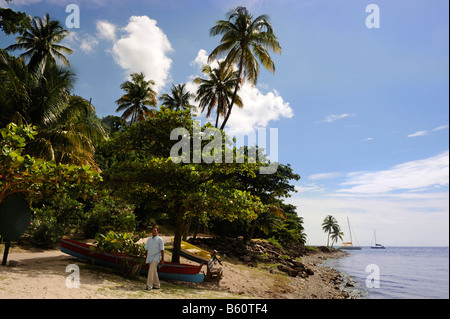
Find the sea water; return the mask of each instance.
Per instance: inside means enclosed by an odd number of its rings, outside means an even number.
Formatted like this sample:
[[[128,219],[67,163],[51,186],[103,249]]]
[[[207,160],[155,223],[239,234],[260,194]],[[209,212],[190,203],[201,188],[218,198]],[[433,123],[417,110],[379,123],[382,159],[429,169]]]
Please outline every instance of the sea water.
[[[368,247],[364,247],[360,250],[349,251],[350,256],[338,259],[330,259],[324,262],[323,266],[331,267],[348,275],[356,282],[356,288],[364,298],[375,299],[449,299],[449,247],[386,247],[386,249],[372,249]]]

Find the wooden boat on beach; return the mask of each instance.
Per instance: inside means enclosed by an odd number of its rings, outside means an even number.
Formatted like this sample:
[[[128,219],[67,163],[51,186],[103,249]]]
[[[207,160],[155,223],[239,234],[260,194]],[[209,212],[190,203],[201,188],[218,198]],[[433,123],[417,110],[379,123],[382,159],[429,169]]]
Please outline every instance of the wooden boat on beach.
[[[208,263],[212,257],[211,253],[203,249],[181,240],[181,244],[180,255],[187,259],[200,263]],[[174,238],[172,238],[172,243],[174,240]],[[215,256],[218,257],[220,256]]]
[[[68,239],[61,239],[61,247],[60,248],[61,252],[65,253],[74,257],[82,259],[91,263],[111,268],[120,268],[131,258],[124,255],[118,254],[111,254],[95,252],[90,248],[95,245],[80,242]],[[179,263],[165,262],[163,266],[158,268],[158,274],[160,279],[176,280],[190,282],[204,282],[205,275],[200,273],[203,266],[203,263],[199,265],[191,265]],[[149,266],[147,264],[143,264],[140,270],[140,275],[147,275]]]

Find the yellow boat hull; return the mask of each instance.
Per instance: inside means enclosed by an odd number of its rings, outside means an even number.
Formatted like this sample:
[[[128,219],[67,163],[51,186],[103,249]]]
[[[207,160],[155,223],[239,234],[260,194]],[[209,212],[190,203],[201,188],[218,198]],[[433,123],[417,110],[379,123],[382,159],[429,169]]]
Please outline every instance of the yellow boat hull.
[[[211,258],[211,253],[205,250],[184,241],[181,241],[181,250],[180,252],[182,256],[190,260],[195,261],[200,263],[204,262],[207,263]],[[172,243],[174,240],[174,238],[172,238]]]

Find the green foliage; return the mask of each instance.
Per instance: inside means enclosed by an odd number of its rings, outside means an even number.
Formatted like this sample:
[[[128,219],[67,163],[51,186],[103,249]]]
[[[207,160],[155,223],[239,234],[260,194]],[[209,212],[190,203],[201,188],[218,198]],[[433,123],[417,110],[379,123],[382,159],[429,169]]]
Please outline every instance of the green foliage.
[[[39,208],[35,208],[31,224],[27,232],[30,237],[31,243],[44,248],[52,248],[57,244],[63,236],[70,234],[71,231],[78,229],[81,220],[83,215],[83,206],[84,205],[64,194],[59,194]]]
[[[274,245],[275,247],[280,248],[282,247],[280,243],[279,244],[278,240],[273,237],[269,238],[268,237],[268,241]]]
[[[102,117],[100,121],[103,127],[103,128],[107,134],[112,135],[120,130],[125,126],[125,122],[122,118],[118,116],[109,115],[105,117]]]
[[[54,248],[58,244],[60,240],[64,235],[65,231],[63,227],[58,223],[56,218],[48,211],[43,211],[38,213],[38,215],[34,217],[32,223],[27,231],[30,236],[30,243],[39,247],[49,249]]]
[[[101,181],[101,175],[93,170],[89,165],[80,166],[64,164],[57,164],[41,159],[37,159],[25,153],[25,147],[34,137],[37,133],[32,125],[17,125],[12,123],[0,129],[0,203],[9,196],[15,193],[27,193],[31,200],[35,202],[43,198],[49,198],[59,193],[65,193],[84,198],[91,194],[91,186]]]
[[[20,33],[30,27],[30,20],[26,13],[13,11],[12,9],[6,8],[0,8],[0,29],[7,35],[15,34],[16,33]]]
[[[0,52],[0,104],[2,108],[0,115],[0,127],[12,122],[18,125],[33,123],[38,129],[38,133],[27,145],[26,152],[32,156],[41,158],[59,163],[82,165],[88,164],[95,167],[93,159],[94,149],[94,143],[106,139],[106,134],[95,113],[95,109],[90,102],[78,96],[71,95],[75,79],[75,75],[69,70],[52,63],[47,64],[42,74],[31,71],[25,63],[24,59],[10,56],[4,52]]]
[[[111,253],[121,255],[125,257],[128,257],[122,265],[121,270],[122,275],[135,276],[138,274],[140,268],[145,262],[146,254],[145,243],[137,243],[141,238],[145,236],[145,233],[136,234],[128,232],[123,233],[110,231],[105,234],[97,234],[96,239],[97,246],[91,246],[92,252],[107,253]]]
[[[85,213],[82,225],[82,229],[87,237],[94,238],[99,233],[105,233],[109,231],[128,232],[133,232],[136,228],[137,224],[133,211],[134,207],[127,204],[122,200],[106,195],[96,200],[92,209],[86,213]]]
[[[137,242],[146,236],[145,232],[139,233],[138,234],[131,232],[119,232],[109,231],[104,234],[97,234],[95,238],[95,242],[97,245],[93,250],[97,252],[122,254],[128,256],[132,256],[142,258],[146,257],[145,243],[138,244]]]

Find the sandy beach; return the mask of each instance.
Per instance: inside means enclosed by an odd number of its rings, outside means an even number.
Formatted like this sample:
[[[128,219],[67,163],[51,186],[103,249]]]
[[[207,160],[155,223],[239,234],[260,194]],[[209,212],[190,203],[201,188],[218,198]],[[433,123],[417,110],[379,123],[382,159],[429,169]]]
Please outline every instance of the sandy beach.
[[[347,278],[336,270],[319,266],[327,258],[340,258],[345,256],[345,252],[326,253],[318,252],[302,257],[302,262],[314,271],[314,275],[305,278],[297,277],[290,277],[283,273],[271,270],[262,265],[257,267],[249,267],[244,264],[223,261],[223,269],[224,275],[219,285],[209,282],[195,284],[191,283],[171,281],[163,281],[161,290],[145,291],[145,278],[129,279],[122,277],[110,269],[90,264],[61,252],[57,249],[51,250],[26,249],[13,246],[9,254],[7,266],[0,266],[0,299],[177,299],[181,298],[191,299],[259,298],[282,299],[339,299],[352,298],[344,287],[347,282]],[[80,282],[78,289],[66,285],[66,279],[72,272],[65,269],[70,265],[78,265]],[[180,262],[188,262],[184,259]]]

